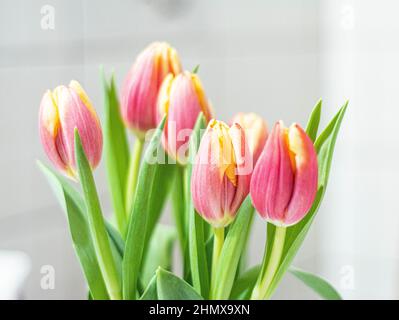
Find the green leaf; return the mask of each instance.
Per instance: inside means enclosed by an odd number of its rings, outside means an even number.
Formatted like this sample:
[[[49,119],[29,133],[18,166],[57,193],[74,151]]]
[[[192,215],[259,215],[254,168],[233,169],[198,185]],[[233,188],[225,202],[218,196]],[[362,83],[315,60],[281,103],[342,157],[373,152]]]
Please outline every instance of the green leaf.
[[[317,151],[318,155],[319,171],[319,186],[324,186],[324,188],[327,186],[333,155],[334,150],[337,137],[340,127],[348,105],[348,101],[344,105],[327,126],[326,128],[320,135],[315,142],[315,147]]]
[[[327,300],[342,300],[342,298],[335,288],[324,279],[318,276],[308,272],[298,269],[299,268],[290,267],[289,269],[290,273],[294,275],[306,285],[312,289],[323,298]]]
[[[254,223],[254,219],[251,219],[250,225],[249,225],[248,229],[247,238],[245,239],[245,243],[243,251],[241,255],[239,263],[237,268],[235,280],[236,279],[241,275],[243,269],[244,271],[247,267],[248,258],[249,250],[249,240],[252,228]]]
[[[231,226],[226,237],[220,257],[220,262],[217,269],[216,276],[218,285],[215,289],[215,292],[211,292],[211,298],[213,299],[224,300],[229,298],[231,290],[233,286],[237,268],[243,251],[244,250],[254,212],[254,208],[251,202],[250,196],[247,196],[237,213],[237,217]]]
[[[125,192],[126,178],[129,160],[129,150],[125,128],[120,115],[120,110],[114,78],[112,75],[109,86],[104,74],[103,69],[101,69],[102,79],[104,91],[104,112],[105,116],[103,128],[104,130],[104,142],[106,167],[109,189],[111,194],[114,211],[119,232],[124,236],[126,228],[127,221],[124,196]]]
[[[197,74],[199,70],[200,66],[199,64],[197,65],[196,65],[192,72],[193,74]]]
[[[322,100],[320,99],[316,104],[314,107],[309,119],[307,126],[306,131],[308,135],[314,143],[316,139],[318,131],[318,129],[320,121],[322,104]]]
[[[90,233],[88,222],[85,213],[85,207],[82,199],[79,193],[67,182],[65,178],[58,174],[38,160],[37,164],[47,179],[68,219],[70,232],[75,250],[83,270],[91,295],[95,299],[109,299],[107,291],[96,256]]]
[[[158,300],[203,300],[203,298],[197,293],[193,287],[192,287],[186,282],[172,273],[165,270],[161,268],[159,268],[156,273],[157,277],[157,283],[156,281]]]
[[[319,208],[326,189],[336,140],[348,103],[346,102],[316,140],[315,145],[318,155],[319,177],[319,187],[313,205],[304,219],[295,225],[287,228],[286,238],[282,257],[279,266],[270,286],[269,290],[266,295],[271,296],[288,268],[304,240],[307,233]],[[275,226],[269,223],[268,222],[267,231],[267,252],[269,252],[266,259],[270,259],[270,248],[272,247],[274,238]]]
[[[154,230],[154,228],[160,217],[166,202],[172,186],[175,170],[175,166],[170,164],[168,163],[161,163],[159,164],[155,174],[153,187],[152,191],[153,193],[152,197],[156,198],[156,201],[153,201],[150,203],[148,227],[146,237],[148,242]],[[162,149],[157,152],[162,152],[164,157],[168,158],[163,149]]]
[[[148,246],[153,236],[154,229],[161,215],[171,189],[173,182],[174,175],[175,171],[175,166],[170,164],[167,160],[166,164],[160,163],[158,168],[155,174],[153,188],[152,193],[153,193],[152,197],[156,198],[156,201],[152,201],[150,204],[147,229],[145,242]],[[146,261],[149,250],[145,246],[143,256],[143,261]],[[163,156],[167,157],[163,149],[158,151],[163,153]],[[156,267],[152,272],[151,276],[153,275],[156,269]],[[144,264],[142,268],[145,268]]]
[[[144,249],[146,246],[147,232],[150,210],[152,201],[156,201],[156,196],[153,191],[156,172],[159,168],[158,163],[153,164],[154,158],[154,153],[158,152],[160,148],[161,136],[165,121],[164,117],[154,134],[145,153],[143,161],[140,167],[135,199],[130,218],[126,240],[125,251],[122,268],[123,280],[123,295],[124,299],[135,299],[137,290],[138,274],[140,270],[142,262]]]
[[[148,286],[147,287],[142,295],[139,300],[158,300],[157,287],[156,285],[157,281],[157,277],[158,276],[154,275],[149,282]]]
[[[197,292],[204,297],[208,297],[209,293],[209,278],[208,267],[205,243],[204,227],[206,223],[200,215],[195,211],[190,191],[186,193],[190,195],[187,201],[188,210],[187,215],[189,222],[189,233],[188,235],[189,241],[188,245],[189,249],[189,257],[192,281],[194,287]],[[187,178],[186,185],[190,187],[191,183],[192,165],[198,149],[201,138],[201,130],[206,127],[205,119],[202,113],[200,113],[190,139],[189,158],[187,169]]]
[[[106,220],[104,220],[106,229],[109,239],[112,255],[112,256],[114,260],[118,279],[122,279],[122,265],[124,250],[124,242],[119,233],[111,223],[110,223]]]
[[[172,211],[177,229],[180,248],[183,257],[184,259],[187,246],[187,234],[186,229],[185,202],[184,195],[185,191],[184,178],[184,169],[181,165],[177,164],[175,166],[175,172],[174,183],[172,189]]]
[[[161,267],[166,270],[171,270],[172,266],[173,255],[173,249],[174,243],[176,239],[176,232],[174,227],[159,224],[156,228],[149,244],[148,250],[144,260],[143,267],[141,275],[141,279],[145,286],[148,284],[158,268]]]
[[[213,254],[214,242],[214,233],[210,234],[205,243],[206,260],[207,262],[208,270],[208,275],[211,275],[212,265]]]
[[[78,191],[70,185],[69,181],[62,176],[39,161],[38,160],[37,164],[46,177],[56,196],[63,210],[67,216],[70,230],[75,250],[82,267],[89,288],[93,293],[94,299],[109,299],[108,295],[106,291],[105,284],[100,271],[92,240],[90,233],[84,201]],[[105,224],[111,245],[111,249],[113,252],[116,261],[120,264],[123,256],[124,247],[124,243],[118,231],[106,220]],[[118,264],[118,274],[121,274],[121,266]]]
[[[114,260],[114,256],[112,251],[99,201],[97,192],[91,168],[84,151],[79,134],[78,129],[75,127],[75,153],[77,169],[87,210],[87,214],[90,232],[92,237],[94,246],[101,272],[103,276],[106,287],[111,299],[121,299],[121,291],[120,278],[117,271],[117,267]]]
[[[259,275],[261,269],[261,265],[258,265],[253,267],[241,275],[234,283],[234,285],[231,291],[230,298],[230,299],[235,300],[247,300],[250,298],[252,290],[256,283],[258,275]]]
[[[112,224],[105,220],[105,226],[108,234],[111,241],[111,246],[114,246],[116,251],[120,257],[121,258],[123,257],[124,253],[124,248],[125,244],[124,241],[119,233]]]

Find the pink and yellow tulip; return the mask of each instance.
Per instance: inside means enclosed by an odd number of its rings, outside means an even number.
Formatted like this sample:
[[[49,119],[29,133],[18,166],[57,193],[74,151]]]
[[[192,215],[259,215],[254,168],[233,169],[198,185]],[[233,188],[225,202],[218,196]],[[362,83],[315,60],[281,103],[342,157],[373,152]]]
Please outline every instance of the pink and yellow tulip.
[[[199,78],[196,74],[186,71],[176,76],[170,74],[166,77],[161,87],[158,99],[158,115],[160,119],[167,113],[167,120],[164,128],[164,132],[162,140],[164,148],[171,157],[181,164],[185,164],[186,160],[189,139],[193,128],[200,112],[202,112],[207,122],[212,118],[212,111],[211,106],[207,99]]]
[[[86,93],[77,81],[71,81],[69,86],[59,86],[52,91],[48,90],[44,95],[41,101],[39,115],[39,131],[42,144],[45,152],[52,163],[62,172],[66,175],[72,178],[76,178],[75,150],[74,149],[74,129],[77,128],[82,141],[83,147],[89,162],[93,169],[97,166],[101,158],[103,141],[100,122],[96,113]]]
[[[278,226],[288,226],[293,225],[300,221],[306,214],[312,205],[317,191],[318,175],[318,168],[316,151],[311,140],[302,128],[297,124],[290,125],[290,128],[285,128],[281,120],[275,126],[257,163],[252,176],[250,191],[254,206],[263,218]]]
[[[249,191],[250,177],[250,172],[247,167],[249,150],[247,145],[244,131],[238,124],[234,124],[230,127],[221,121],[211,120],[201,141],[193,169],[191,181],[191,189],[194,206],[200,215],[215,228],[221,228],[226,226],[233,221],[238,210]]]
[[[145,49],[137,58],[130,70],[124,82],[122,90],[121,107],[122,118],[127,126],[134,131],[139,138],[143,138],[147,131],[156,127],[158,123],[156,106],[158,93],[161,85],[165,77],[170,73],[176,75],[181,72],[181,66],[179,57],[176,50],[168,44],[164,42],[154,42]]]
[[[258,115],[254,113],[244,113],[240,112],[235,115],[230,123],[238,123],[245,131],[247,137],[247,141],[249,148],[249,150],[252,156],[254,165],[256,163],[261,153],[264,148],[268,136],[268,132],[267,125],[263,118]]]

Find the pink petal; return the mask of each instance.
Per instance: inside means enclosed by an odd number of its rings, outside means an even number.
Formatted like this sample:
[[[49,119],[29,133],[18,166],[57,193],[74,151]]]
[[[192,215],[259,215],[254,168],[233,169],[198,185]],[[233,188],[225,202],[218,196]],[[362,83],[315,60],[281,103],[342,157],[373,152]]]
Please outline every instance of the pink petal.
[[[167,120],[165,125],[163,141],[165,148],[172,157],[176,158],[179,163],[186,163],[186,152],[188,148],[189,139],[198,116],[201,110],[200,102],[196,93],[189,73],[185,72],[177,76],[174,80],[170,90],[169,105]]]
[[[74,90],[64,87],[63,86],[58,94],[59,99],[58,104],[63,137],[63,142],[62,147],[65,149],[69,165],[75,170],[74,133],[74,129],[77,128],[81,138],[84,151],[92,168],[95,168],[98,164],[101,158],[102,150],[102,133],[99,121],[96,115],[92,113],[89,108],[87,108]]]
[[[286,141],[283,124],[278,122],[275,126],[257,163],[251,179],[251,196],[255,207],[262,217],[270,221],[281,223],[284,221],[285,212],[291,198],[294,182],[294,174]]]
[[[248,194],[249,193],[250,179],[253,168],[252,156],[250,153],[249,148],[244,130],[241,126],[237,124],[233,124],[229,131],[232,142],[236,163],[236,168],[237,184],[235,192],[234,198],[228,211],[235,214]]]
[[[59,153],[58,149],[59,149],[58,145],[61,144],[62,137],[60,133],[60,122],[58,113],[57,106],[55,106],[51,96],[52,96],[51,92],[47,91],[44,95],[42,99],[40,104],[39,117],[39,132],[41,140],[44,150],[46,154],[50,160],[60,171],[65,172],[67,168],[67,163],[64,156]]]
[[[226,195],[223,195],[223,190],[222,186],[223,182],[223,177],[220,176],[220,169],[217,163],[212,159],[213,155],[212,136],[212,132],[208,129],[204,134],[193,167],[191,182],[191,189],[194,205],[198,213],[200,213],[206,220],[212,224],[220,219],[224,213],[222,209],[222,197],[226,198]]]
[[[301,220],[308,212],[312,205],[317,192],[318,172],[317,155],[313,143],[304,131],[299,125],[294,124],[289,131],[290,148],[295,155],[295,162],[296,166],[294,187],[291,199],[286,212],[285,222],[288,226],[294,224]]]

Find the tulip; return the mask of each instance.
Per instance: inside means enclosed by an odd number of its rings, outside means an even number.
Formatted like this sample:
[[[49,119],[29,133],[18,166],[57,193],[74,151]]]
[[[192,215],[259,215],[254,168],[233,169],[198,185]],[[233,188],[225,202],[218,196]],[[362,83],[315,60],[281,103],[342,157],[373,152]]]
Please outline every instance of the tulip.
[[[166,77],[161,87],[158,99],[158,115],[160,119],[167,113],[167,121],[165,125],[162,141],[164,148],[171,157],[181,164],[186,164],[186,153],[188,149],[188,144],[191,132],[194,127],[199,113],[202,112],[207,122],[211,119],[212,115],[211,106],[207,99],[199,78],[196,74],[186,71],[176,76],[170,74]]]
[[[285,127],[281,120],[275,126],[257,163],[252,176],[250,190],[251,196],[255,207],[261,216],[270,222],[278,226],[288,226],[296,224],[306,215],[313,203],[317,191],[318,173],[317,155],[312,142],[303,129],[297,124],[293,124],[289,129]]]
[[[39,115],[39,131],[42,144],[45,152],[52,163],[64,174],[74,179],[76,178],[76,169],[74,143],[74,129],[77,128],[80,136],[85,153],[93,170],[97,166],[101,158],[102,150],[102,132],[100,122],[96,113],[86,93],[77,81],[71,81],[69,86],[59,86],[52,91],[48,90],[44,95],[41,101]]]
[[[252,292],[251,299],[269,299],[273,291],[272,283],[280,262],[284,249],[287,227],[298,223],[307,213],[311,207],[315,198],[317,190],[318,171],[317,156],[313,143],[302,128],[297,124],[292,124],[289,128],[285,128],[283,122],[281,121],[276,124],[256,165],[251,179],[250,192],[253,203],[260,215],[276,226],[270,254],[265,248],[265,255],[257,281]],[[269,261],[265,258],[269,255]]]
[[[191,180],[191,189],[194,206],[198,213],[215,228],[223,228],[233,221],[237,212],[243,201],[249,192],[250,174],[246,167],[246,157],[249,153],[244,131],[238,124],[234,124],[230,127],[221,121],[211,120],[201,141],[194,165]]]
[[[233,117],[231,123],[238,123],[244,129],[247,137],[247,141],[249,148],[250,153],[252,156],[254,165],[256,163],[264,147],[267,140],[268,135],[268,131],[266,123],[261,117],[254,113],[242,113],[240,112]]]
[[[121,107],[121,113],[126,126],[133,130],[140,139],[144,138],[146,132],[151,129],[156,128],[157,124],[156,103],[159,90],[164,78],[170,73],[176,75],[181,72],[181,66],[179,57],[175,49],[165,42],[155,42],[148,46],[137,58],[130,70],[124,82],[122,90]]]

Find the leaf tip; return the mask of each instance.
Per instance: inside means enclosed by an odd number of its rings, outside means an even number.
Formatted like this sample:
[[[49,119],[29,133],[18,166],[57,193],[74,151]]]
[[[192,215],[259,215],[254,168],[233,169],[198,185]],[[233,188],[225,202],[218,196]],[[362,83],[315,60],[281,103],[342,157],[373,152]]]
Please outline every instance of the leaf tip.
[[[200,64],[197,64],[194,68],[192,72],[193,74],[197,74],[199,70],[200,66]]]

